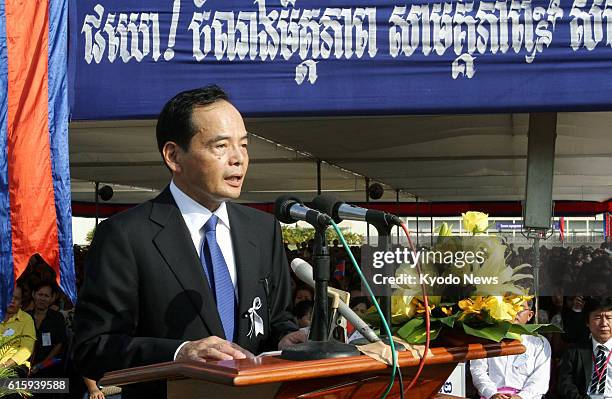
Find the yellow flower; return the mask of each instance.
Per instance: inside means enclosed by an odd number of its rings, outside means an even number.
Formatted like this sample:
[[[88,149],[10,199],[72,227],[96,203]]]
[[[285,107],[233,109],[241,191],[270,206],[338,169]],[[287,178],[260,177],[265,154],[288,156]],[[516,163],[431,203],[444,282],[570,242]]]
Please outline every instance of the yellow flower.
[[[412,301],[416,309],[416,313],[419,315],[424,315],[426,310],[424,301],[423,301],[422,297],[414,297]],[[428,305],[430,312],[436,307],[436,302],[439,303],[439,301],[440,297],[428,297]]]
[[[508,301],[502,296],[478,296],[469,298],[459,301],[458,305],[463,312],[462,319],[465,315],[472,314],[480,315],[485,309],[491,317],[497,320],[502,320],[513,321],[518,311],[515,308],[514,302]]]
[[[453,310],[452,307],[440,306],[441,311],[447,316],[451,316],[453,314]]]
[[[479,296],[471,298],[467,298],[458,302],[458,307],[462,310],[464,314],[480,314],[483,307],[485,303],[485,297]]]
[[[409,318],[413,317],[416,312],[416,306],[412,302],[413,296],[407,296],[395,295],[391,297],[391,313],[393,318]]]
[[[525,302],[526,302],[534,298],[534,296],[526,295],[508,295],[504,297],[504,301],[511,305],[513,309],[515,315],[525,309]]]
[[[507,302],[503,296],[490,296],[485,300],[485,304],[482,309],[486,309],[491,317],[497,320],[501,320],[512,321],[516,316],[517,312],[512,302]]]
[[[438,234],[441,238],[442,237],[452,236],[452,225],[449,226],[446,222],[445,222],[441,224],[438,230]]]
[[[468,211],[470,212],[462,213],[462,220],[463,226],[465,230],[474,234],[483,233],[487,231],[488,227],[488,214],[480,212]]]
[[[393,295],[391,298],[391,312],[393,324],[397,324],[402,323],[416,316],[423,316],[425,312],[425,307],[421,297],[398,295]],[[431,312],[441,300],[441,296],[433,296],[429,298],[429,306]],[[376,313],[376,309],[373,305],[366,313]]]

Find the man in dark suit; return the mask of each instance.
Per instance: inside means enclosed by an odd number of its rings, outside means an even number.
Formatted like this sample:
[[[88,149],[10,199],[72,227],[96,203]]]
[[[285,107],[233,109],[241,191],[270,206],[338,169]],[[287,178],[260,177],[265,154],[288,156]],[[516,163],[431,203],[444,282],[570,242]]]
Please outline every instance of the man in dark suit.
[[[583,341],[568,349],[563,355],[559,369],[558,384],[558,392],[561,399],[612,398],[612,378],[611,369],[609,364],[611,355],[612,343],[612,297],[588,297],[583,308],[591,335],[588,341]]]
[[[102,222],[98,227],[87,259],[85,280],[78,299],[74,319],[75,340],[74,361],[86,377],[98,379],[107,371],[168,361],[195,361],[239,359],[264,351],[304,341],[305,337],[294,325],[289,309],[291,297],[288,266],[278,221],[271,215],[227,201],[238,198],[248,165],[248,137],[241,115],[218,86],[211,86],[180,93],[166,104],[159,117],[157,127],[158,146],[165,163],[172,173],[171,184],[156,198]],[[145,384],[124,389],[127,397],[164,397],[165,390],[162,385]]]

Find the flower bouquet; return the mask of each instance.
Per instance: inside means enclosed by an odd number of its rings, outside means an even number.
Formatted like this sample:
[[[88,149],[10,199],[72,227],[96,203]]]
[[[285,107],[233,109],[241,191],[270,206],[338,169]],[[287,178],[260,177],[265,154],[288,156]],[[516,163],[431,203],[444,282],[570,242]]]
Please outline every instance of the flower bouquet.
[[[534,276],[524,272],[531,265],[525,264],[512,268],[506,262],[506,246],[496,237],[487,235],[488,224],[487,215],[479,212],[467,212],[463,217],[463,227],[473,235],[467,239],[452,235],[452,228],[444,223],[439,230],[439,238],[429,252],[439,256],[421,256],[419,260],[421,271],[420,275],[414,264],[401,264],[396,271],[396,276],[409,277],[414,281],[425,282],[461,280],[461,284],[438,287],[434,295],[428,295],[430,318],[430,337],[433,341],[446,329],[458,329],[466,334],[499,342],[504,338],[519,339],[522,334],[536,335],[540,333],[561,331],[555,326],[535,324],[518,324],[514,322],[518,313],[524,310],[526,302],[533,298],[528,292],[528,284],[521,286],[519,282],[530,281]],[[425,306],[423,301],[421,284],[397,285],[394,291],[391,303],[392,323],[394,334],[411,344],[423,344],[426,339]],[[377,317],[371,307],[368,319],[376,325]],[[447,257],[455,262],[451,268],[444,262]],[[477,254],[469,259],[465,258],[466,253]],[[461,270],[462,279],[456,276],[457,270]],[[456,259],[462,259],[459,267]],[[431,285],[427,291],[431,293]]]

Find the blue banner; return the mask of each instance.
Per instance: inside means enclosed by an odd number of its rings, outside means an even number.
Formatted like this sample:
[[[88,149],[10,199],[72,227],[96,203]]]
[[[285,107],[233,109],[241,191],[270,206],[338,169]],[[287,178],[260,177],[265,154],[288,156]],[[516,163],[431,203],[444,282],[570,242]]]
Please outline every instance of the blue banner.
[[[225,87],[243,114],[254,116],[467,113],[612,109],[612,3],[601,0],[416,1],[262,0],[71,0],[70,45],[71,107],[73,120],[155,118],[165,101],[179,91],[215,82]]]

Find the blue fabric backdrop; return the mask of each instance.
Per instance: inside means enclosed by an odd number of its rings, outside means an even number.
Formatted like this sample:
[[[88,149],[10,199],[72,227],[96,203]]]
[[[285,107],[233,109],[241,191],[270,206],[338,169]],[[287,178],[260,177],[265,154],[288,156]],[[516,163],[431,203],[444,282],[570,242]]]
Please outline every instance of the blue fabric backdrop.
[[[547,110],[603,110],[612,108],[612,7],[602,0],[533,0],[436,2],[432,1],[296,0],[70,0],[70,61],[71,109],[73,120],[144,118],[155,117],[166,100],[179,91],[211,83],[223,85],[244,114],[254,116],[394,114],[437,113],[474,113]]]

